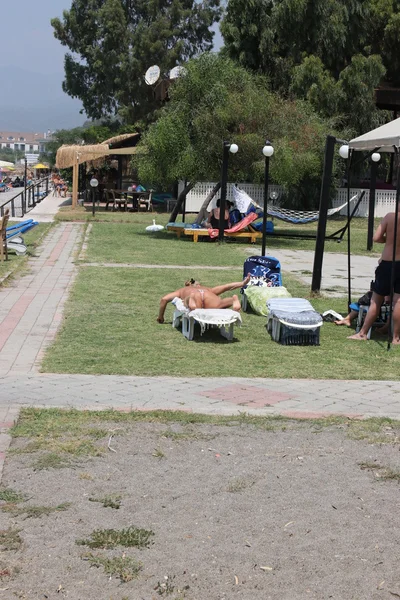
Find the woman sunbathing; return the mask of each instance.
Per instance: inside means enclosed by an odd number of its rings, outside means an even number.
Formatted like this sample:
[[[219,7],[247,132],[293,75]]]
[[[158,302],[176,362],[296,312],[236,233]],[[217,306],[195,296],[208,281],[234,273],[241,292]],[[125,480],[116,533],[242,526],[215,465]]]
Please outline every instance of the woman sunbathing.
[[[185,283],[185,287],[179,289],[162,297],[160,303],[159,315],[157,319],[157,323],[164,323],[164,315],[167,304],[177,297],[183,300],[186,307],[190,310],[194,310],[198,308],[217,309],[232,307],[233,310],[240,311],[241,305],[237,295],[227,298],[222,299],[218,296],[226,292],[246,286],[251,276],[247,276],[243,281],[230,283],[210,288],[202,285],[193,279],[189,280]]]

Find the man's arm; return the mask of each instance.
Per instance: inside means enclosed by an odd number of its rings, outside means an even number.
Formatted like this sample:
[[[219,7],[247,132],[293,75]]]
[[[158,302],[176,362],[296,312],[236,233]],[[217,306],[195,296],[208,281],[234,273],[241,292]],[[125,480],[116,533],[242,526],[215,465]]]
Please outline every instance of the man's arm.
[[[388,220],[386,215],[382,220],[375,232],[373,238],[373,242],[378,243],[386,243],[386,236]]]
[[[176,297],[179,296],[179,290],[175,291],[162,297],[160,301],[159,314],[157,321],[159,323],[164,323],[164,315],[166,308],[167,304],[171,301]]]

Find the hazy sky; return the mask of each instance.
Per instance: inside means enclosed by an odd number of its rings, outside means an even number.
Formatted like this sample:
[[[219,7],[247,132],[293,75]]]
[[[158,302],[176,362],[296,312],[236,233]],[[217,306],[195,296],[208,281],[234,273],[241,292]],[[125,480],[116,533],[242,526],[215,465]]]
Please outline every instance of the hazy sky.
[[[20,0],[15,3],[11,0],[2,7],[2,30],[0,38],[0,51],[2,82],[0,93],[0,130],[39,131],[81,125],[86,117],[80,114],[81,102],[71,98],[62,92],[61,85],[64,74],[63,64],[64,54],[69,50],[54,38],[50,19],[62,15],[63,10],[71,8],[71,0],[40,0],[36,2],[29,0]],[[215,40],[217,48],[222,44],[218,28]]]

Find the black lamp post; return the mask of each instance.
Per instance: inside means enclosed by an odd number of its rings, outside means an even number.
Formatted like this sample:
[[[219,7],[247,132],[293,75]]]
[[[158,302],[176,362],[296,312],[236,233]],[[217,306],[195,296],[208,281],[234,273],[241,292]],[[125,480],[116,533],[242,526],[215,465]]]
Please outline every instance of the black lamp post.
[[[264,185],[264,205],[263,212],[262,235],[262,250],[261,255],[265,257],[266,249],[267,218],[268,191],[269,181],[269,162],[270,158],[274,153],[274,149],[270,142],[267,140],[264,147],[262,151],[265,158]]]
[[[220,207],[219,234],[219,242],[224,242],[224,220],[226,203],[227,189],[227,176],[228,170],[229,152],[234,154],[238,152],[238,147],[236,144],[232,144],[224,140],[223,147],[223,160],[222,165],[221,184]]]
[[[26,198],[27,190],[27,158],[25,155],[24,160],[24,201],[23,214],[27,213],[26,212],[27,202],[27,196]]]

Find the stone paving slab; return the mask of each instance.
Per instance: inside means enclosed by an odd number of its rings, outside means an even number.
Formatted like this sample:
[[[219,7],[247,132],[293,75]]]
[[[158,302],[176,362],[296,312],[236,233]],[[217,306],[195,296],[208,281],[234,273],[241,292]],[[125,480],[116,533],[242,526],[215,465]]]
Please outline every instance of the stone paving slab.
[[[0,377],[0,412],[7,407],[38,406],[65,406],[86,409],[90,407],[136,410],[181,410],[186,409],[207,414],[237,414],[244,412],[260,415],[288,414],[294,412],[299,415],[311,413],[322,414],[342,414],[351,417],[362,417],[385,416],[396,419],[400,418],[400,381],[313,380],[311,385],[307,380],[256,379],[238,378],[188,378],[108,376],[45,374],[20,374],[16,377],[11,374]]]

